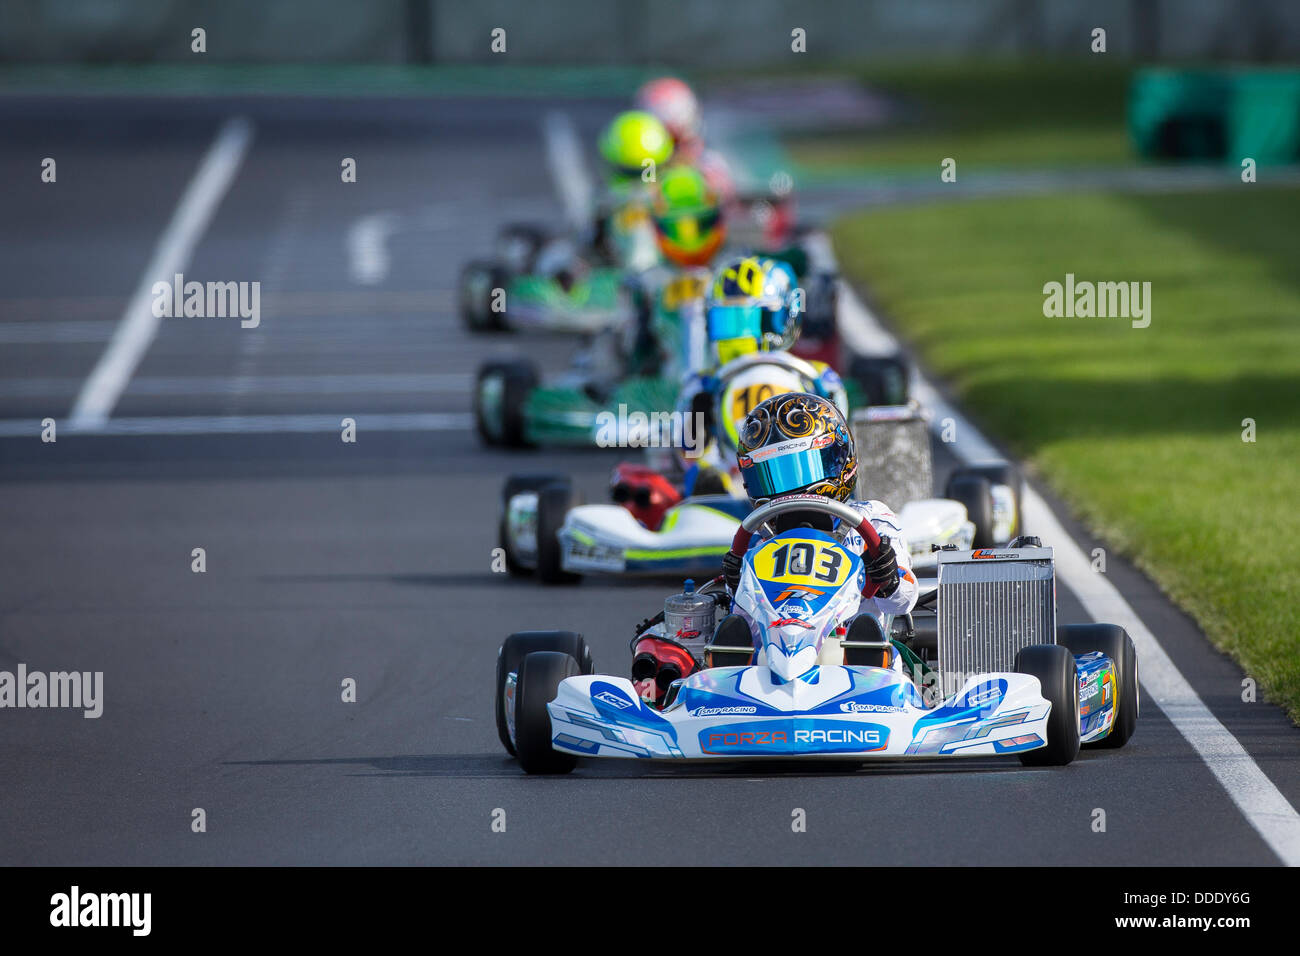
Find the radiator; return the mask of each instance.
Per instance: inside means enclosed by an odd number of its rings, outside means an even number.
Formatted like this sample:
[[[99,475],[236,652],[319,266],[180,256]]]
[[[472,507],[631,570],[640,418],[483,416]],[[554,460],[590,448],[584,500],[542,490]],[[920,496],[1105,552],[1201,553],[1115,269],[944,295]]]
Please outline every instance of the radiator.
[[[858,461],[855,498],[880,500],[896,511],[909,502],[932,497],[933,482],[930,437],[927,423],[915,403],[905,406],[878,406],[857,410],[853,415],[851,424]]]
[[[957,691],[963,681],[972,674],[1012,670],[1018,650],[1033,644],[1056,644],[1056,611],[1053,553],[1051,548],[1003,549],[939,552],[937,613],[938,635],[938,666],[944,698]]]

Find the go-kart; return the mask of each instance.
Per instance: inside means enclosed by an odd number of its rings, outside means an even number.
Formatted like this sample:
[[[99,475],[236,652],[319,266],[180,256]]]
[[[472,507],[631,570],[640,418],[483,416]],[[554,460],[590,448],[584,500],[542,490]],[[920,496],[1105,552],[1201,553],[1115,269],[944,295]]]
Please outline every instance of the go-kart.
[[[656,320],[647,310],[646,297],[637,295],[630,321],[598,331],[575,355],[568,371],[544,383],[536,364],[527,357],[488,361],[478,369],[474,392],[474,411],[477,431],[486,445],[517,448],[544,445],[586,446],[619,443],[617,436],[608,436],[601,430],[602,412],[614,413],[622,424],[674,408],[681,376],[702,362],[703,301],[698,295],[680,295]],[[699,276],[684,276],[670,285],[685,285],[698,292],[704,286]]]
[[[472,332],[535,330],[580,333],[593,333],[625,321],[631,309],[622,289],[623,269],[594,249],[584,249],[578,241],[540,225],[517,223],[504,226],[498,234],[496,254],[493,258],[471,260],[462,267],[458,281],[459,312],[466,328]]]
[[[543,583],[574,582],[584,575],[657,576],[669,574],[712,577],[731,543],[737,525],[749,512],[748,500],[716,492],[683,496],[678,474],[623,462],[615,468],[611,483],[612,504],[579,503],[567,478],[559,475],[514,476],[506,481],[502,496],[498,543],[508,557],[511,572],[521,576],[535,570]],[[894,506],[915,572],[934,572],[939,548],[985,548],[1002,546],[1024,531],[1020,508],[1021,478],[1012,464],[997,462],[960,467],[950,472],[941,497],[934,497],[930,443],[926,422],[917,407],[912,405],[871,407],[854,413],[852,423],[859,461],[857,485],[860,499],[876,498]],[[736,374],[721,390],[720,408],[729,408],[748,387],[746,377]],[[733,363],[746,373],[759,367],[748,358]],[[734,440],[728,449],[734,459]]]
[[[479,367],[474,390],[474,414],[478,434],[487,445],[507,447],[566,446],[638,447],[636,428],[643,430],[640,446],[660,443],[647,429],[672,416],[685,374],[700,371],[707,361],[703,330],[704,314],[702,299],[681,302],[675,311],[675,327],[668,357],[656,356],[650,370],[639,368],[644,350],[637,335],[610,329],[594,338],[576,355],[568,372],[544,382],[535,363],[525,357],[490,361]],[[728,392],[723,396],[722,415],[744,417],[750,407],[777,391],[802,390],[821,373],[807,361],[785,352],[761,352],[737,358],[712,374]],[[846,412],[879,387],[869,381],[848,381],[840,403]]]
[[[1133,733],[1139,709],[1137,662],[1132,643],[1122,628],[1100,624],[1055,627],[1052,549],[1031,545],[997,552],[942,552],[937,586],[926,597],[935,607],[938,685],[920,681],[902,648],[917,635],[909,616],[900,638],[891,641],[875,615],[858,614],[863,597],[873,594],[861,557],[836,536],[806,524],[773,534],[750,551],[750,535],[788,513],[832,516],[862,535],[870,552],[881,545],[871,524],[849,506],[820,497],[798,495],[767,501],[744,520],[733,547],[746,552],[732,612],[717,623],[699,655],[650,622],[636,638],[674,646],[688,653],[686,672],[675,661],[661,699],[645,700],[628,677],[597,675],[584,638],[573,632],[522,632],[508,637],[498,654],[495,707],[500,741],[528,773],[567,773],[581,757],[664,759],[825,758],[840,760],[1016,755],[1025,766],[1069,764],[1084,744],[1121,748]],[[926,692],[942,686],[941,700]]]

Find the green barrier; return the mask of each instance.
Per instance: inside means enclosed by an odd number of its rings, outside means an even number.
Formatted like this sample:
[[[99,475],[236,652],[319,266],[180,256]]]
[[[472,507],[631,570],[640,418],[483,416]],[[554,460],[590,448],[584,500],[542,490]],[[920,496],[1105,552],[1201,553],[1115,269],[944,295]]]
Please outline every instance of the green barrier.
[[[1136,72],[1129,93],[1127,125],[1138,154],[1151,159],[1238,162],[1248,156],[1260,164],[1284,164],[1300,161],[1300,70],[1181,70],[1155,67]]]

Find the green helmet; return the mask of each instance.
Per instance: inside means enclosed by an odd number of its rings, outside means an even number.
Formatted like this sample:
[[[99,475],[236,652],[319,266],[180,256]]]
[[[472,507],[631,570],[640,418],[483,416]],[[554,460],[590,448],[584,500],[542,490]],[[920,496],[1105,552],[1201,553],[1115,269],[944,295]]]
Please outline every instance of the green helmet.
[[[621,113],[610,123],[601,136],[599,146],[602,156],[619,178],[633,178],[642,176],[645,160],[652,160],[656,166],[666,163],[674,150],[672,138],[660,120],[649,113],[635,110]]]
[[[661,252],[670,261],[681,266],[702,266],[708,264],[724,242],[726,233],[718,198],[701,173],[692,167],[680,166],[666,169],[659,178],[658,188],[652,202],[652,215]]]

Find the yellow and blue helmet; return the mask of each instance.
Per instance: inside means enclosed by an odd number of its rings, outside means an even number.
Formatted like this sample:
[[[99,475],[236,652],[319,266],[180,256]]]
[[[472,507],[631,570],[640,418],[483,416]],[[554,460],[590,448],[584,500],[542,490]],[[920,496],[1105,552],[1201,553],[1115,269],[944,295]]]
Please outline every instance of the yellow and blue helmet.
[[[717,362],[723,364],[742,355],[761,350],[787,349],[796,340],[799,329],[799,311],[794,276],[788,265],[777,260],[755,256],[741,256],[727,260],[715,274],[706,303],[708,334]]]

